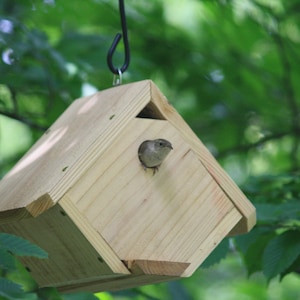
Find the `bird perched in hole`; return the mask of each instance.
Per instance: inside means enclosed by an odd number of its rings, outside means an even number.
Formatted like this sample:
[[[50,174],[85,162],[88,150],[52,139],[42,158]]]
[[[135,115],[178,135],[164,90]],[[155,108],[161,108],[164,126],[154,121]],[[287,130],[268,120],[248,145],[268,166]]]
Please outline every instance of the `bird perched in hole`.
[[[163,139],[157,139],[153,140],[147,140],[142,143],[139,147],[138,151],[138,155],[139,159],[145,170],[147,169],[145,168],[152,168],[153,170],[153,175],[156,172],[163,161],[169,153],[173,148],[171,143],[167,140]]]

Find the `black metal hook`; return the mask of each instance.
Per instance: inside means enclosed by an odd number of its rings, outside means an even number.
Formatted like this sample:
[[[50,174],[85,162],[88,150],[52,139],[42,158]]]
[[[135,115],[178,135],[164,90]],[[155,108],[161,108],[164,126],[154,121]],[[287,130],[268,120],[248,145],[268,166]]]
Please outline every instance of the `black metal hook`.
[[[119,4],[120,16],[121,20],[122,34],[118,33],[116,35],[108,52],[107,57],[107,63],[109,68],[114,74],[118,75],[121,73],[119,72],[124,73],[128,67],[130,62],[130,55],[128,38],[127,31],[126,18],[125,13],[124,2],[123,0],[119,0]],[[125,58],[123,66],[120,68],[115,68],[113,65],[112,58],[117,46],[119,42],[122,37],[123,34],[123,39],[125,54]]]

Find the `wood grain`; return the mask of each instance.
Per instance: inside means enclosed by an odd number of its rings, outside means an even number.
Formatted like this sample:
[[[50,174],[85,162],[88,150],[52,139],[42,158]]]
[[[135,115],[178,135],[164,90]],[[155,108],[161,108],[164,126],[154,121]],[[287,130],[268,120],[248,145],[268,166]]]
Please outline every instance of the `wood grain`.
[[[126,264],[129,270],[133,270],[133,274],[134,273],[146,274],[148,275],[152,274],[156,275],[175,276],[181,276],[190,264],[188,263],[173,262],[167,261],[162,261],[140,260],[135,260],[133,261],[125,261]],[[139,269],[138,271],[134,271],[137,267]]]
[[[67,195],[65,195],[59,202],[59,204],[64,210],[80,231],[101,257],[114,273],[119,274],[131,274],[120,259],[98,232],[93,229],[88,221],[83,214],[80,213],[80,212]]]
[[[0,181],[0,219],[1,212],[26,207],[43,195],[48,194],[55,204],[62,197],[69,187],[73,185],[100,154],[108,148],[110,144],[122,129],[126,127],[127,123],[141,111],[150,100],[149,81],[142,81],[134,84],[124,85],[102,91],[88,97],[81,98],[75,101],[71,105],[46,132],[5,177]]]
[[[184,139],[191,147],[195,152],[207,170],[231,200],[240,212],[243,217],[230,234],[232,235],[245,233],[251,230],[256,222],[256,212],[255,208],[230,177],[218,163],[212,155],[182,118],[168,102],[165,96],[158,89],[153,82],[150,82],[151,88],[151,101],[158,107],[164,118],[168,120],[179,132],[181,132]]]
[[[17,235],[23,237],[45,249],[48,253],[49,259],[40,259],[29,257],[22,257],[20,258],[24,265],[28,267],[33,277],[41,287],[46,286],[55,286],[57,287],[71,284],[86,283],[91,281],[110,278],[116,276],[121,277],[113,271],[76,226],[61,206],[57,204],[45,212],[41,215],[35,218],[29,218],[16,222],[7,223],[0,226],[1,232],[5,232]],[[127,269],[123,266],[125,273],[129,273]],[[115,272],[117,267],[115,264],[110,264],[115,267]],[[108,262],[113,259],[113,254]],[[119,273],[123,270],[118,269]]]
[[[176,129],[166,121],[136,118],[131,121],[123,132],[112,144],[113,151],[109,148],[67,193],[68,197],[73,200],[80,212],[85,215],[88,221],[104,238],[122,260],[166,261],[173,262],[191,263],[190,257],[202,244],[209,236],[214,229],[235,206],[230,201],[204,167],[194,151],[190,149]],[[137,149],[145,139],[166,138],[172,143],[174,149],[163,163],[157,173],[153,176],[152,170],[144,171],[137,157]],[[227,223],[227,233],[223,236],[219,235],[218,244],[233,227],[238,222],[234,218],[231,224]],[[204,258],[200,254],[199,259]]]

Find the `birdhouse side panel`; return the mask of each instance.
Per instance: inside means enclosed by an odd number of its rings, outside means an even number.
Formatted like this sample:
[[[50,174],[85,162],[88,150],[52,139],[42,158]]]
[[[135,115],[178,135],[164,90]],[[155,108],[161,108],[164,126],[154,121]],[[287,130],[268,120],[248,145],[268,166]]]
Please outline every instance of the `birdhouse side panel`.
[[[20,236],[38,245],[49,253],[49,259],[40,259],[29,257],[23,257],[21,260],[41,287],[48,286],[54,286],[58,287],[67,285],[80,283],[98,279],[104,279],[115,275],[102,258],[89,243],[60,206],[56,205],[38,217],[25,219],[20,221],[1,225],[0,231]]]

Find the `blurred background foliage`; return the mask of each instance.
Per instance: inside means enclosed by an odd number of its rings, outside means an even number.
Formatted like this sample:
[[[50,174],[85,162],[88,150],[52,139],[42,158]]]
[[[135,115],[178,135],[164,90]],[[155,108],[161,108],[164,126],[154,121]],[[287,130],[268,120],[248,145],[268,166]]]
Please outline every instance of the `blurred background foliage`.
[[[213,299],[295,299],[300,293],[300,221],[300,181],[299,177],[300,157],[300,70],[300,0],[266,0],[132,0],[125,1],[131,53],[130,67],[123,75],[123,82],[127,83],[150,78],[155,82],[225,169],[241,187],[257,209],[258,223],[254,230],[247,235],[224,241],[192,277],[181,281],[129,290],[113,294],[101,293],[99,299]],[[113,77],[106,64],[106,55],[115,34],[121,30],[117,0],[56,1],[52,0],[1,0],[0,8],[0,175],[4,175],[69,105],[77,98],[111,87]],[[114,65],[122,65],[124,57],[122,43],[114,57]]]

